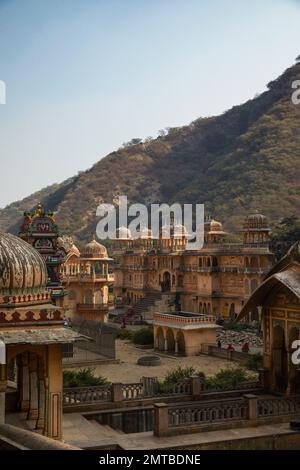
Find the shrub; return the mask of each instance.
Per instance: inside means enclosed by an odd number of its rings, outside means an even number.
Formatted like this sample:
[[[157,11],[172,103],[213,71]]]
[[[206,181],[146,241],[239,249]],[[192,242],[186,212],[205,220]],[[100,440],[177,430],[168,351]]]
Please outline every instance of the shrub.
[[[124,340],[132,340],[132,338],[133,334],[131,330],[129,330],[126,328],[120,328],[117,333],[117,338]]]
[[[132,333],[132,339],[133,343],[141,345],[149,345],[153,344],[153,329],[149,327],[145,328],[142,328]]]
[[[63,386],[67,388],[70,387],[98,386],[110,384],[109,383],[106,378],[100,377],[95,377],[94,373],[94,369],[88,368],[84,369],[80,369],[79,371],[67,370],[63,371]]]
[[[190,377],[196,373],[194,367],[184,367],[178,366],[177,368],[172,370],[168,372],[164,380],[156,382],[156,393],[162,394],[171,392],[173,388],[179,381]],[[198,375],[202,377],[205,381],[205,376],[202,372],[196,375]]]
[[[246,371],[242,368],[229,368],[227,369],[222,369],[216,374],[212,377],[206,378],[206,383],[207,389],[216,389],[225,390],[233,388],[236,388],[239,384],[247,379]]]
[[[263,367],[263,357],[261,353],[255,353],[257,354],[250,355],[245,364],[246,367],[251,370],[256,371]]]

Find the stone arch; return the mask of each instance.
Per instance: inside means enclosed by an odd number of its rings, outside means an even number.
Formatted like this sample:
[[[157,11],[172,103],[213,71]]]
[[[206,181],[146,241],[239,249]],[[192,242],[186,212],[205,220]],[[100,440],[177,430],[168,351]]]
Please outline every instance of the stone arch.
[[[14,384],[8,392],[10,396],[10,400],[5,400],[8,405],[6,412],[21,411],[26,413],[26,419],[35,421],[35,429],[44,429],[45,423],[46,409],[45,405],[46,401],[46,390],[45,381],[46,369],[45,360],[43,354],[36,351],[25,350],[16,354],[8,358],[7,373],[8,379]]]
[[[163,274],[162,291],[165,292],[169,292],[171,289],[171,276],[170,272],[166,271]]]
[[[178,353],[185,354],[185,340],[184,333],[180,330],[179,330],[176,335],[176,339],[178,346]]]
[[[231,303],[229,310],[229,316],[231,320],[234,320],[235,318],[235,304],[233,303]]]
[[[173,331],[170,327],[167,331],[166,337],[167,343],[167,350],[171,352],[174,352],[175,350],[175,340]]]
[[[93,301],[93,293],[92,289],[86,289],[84,292],[84,303],[87,304],[91,304],[95,303]]]
[[[165,341],[163,329],[160,327],[158,327],[156,334],[156,346],[159,351],[164,351],[165,347]]]

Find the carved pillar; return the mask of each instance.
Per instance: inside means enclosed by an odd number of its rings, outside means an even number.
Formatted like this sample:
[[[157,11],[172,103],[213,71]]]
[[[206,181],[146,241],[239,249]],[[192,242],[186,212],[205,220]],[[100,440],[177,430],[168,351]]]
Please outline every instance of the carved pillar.
[[[29,353],[24,352],[21,356],[20,363],[20,410],[23,411],[27,411],[29,410],[30,400],[30,391],[29,387],[30,383],[29,376]]]
[[[46,408],[45,410],[46,395],[45,378],[44,363],[42,359],[39,359],[38,362],[38,416],[36,424],[36,429],[44,429],[45,423],[45,416]]]
[[[179,350],[179,347],[177,339],[175,339],[175,355],[177,355]]]
[[[48,345],[45,385],[46,387],[46,403],[45,426],[44,431],[45,435],[54,439],[62,439],[62,387],[63,389],[62,380],[62,359],[61,344]]]
[[[29,353],[29,409],[27,419],[32,420],[36,420],[38,417],[38,386],[37,363],[37,358],[36,354]]]
[[[168,351],[168,344],[166,336],[164,339],[164,350],[167,351]]]

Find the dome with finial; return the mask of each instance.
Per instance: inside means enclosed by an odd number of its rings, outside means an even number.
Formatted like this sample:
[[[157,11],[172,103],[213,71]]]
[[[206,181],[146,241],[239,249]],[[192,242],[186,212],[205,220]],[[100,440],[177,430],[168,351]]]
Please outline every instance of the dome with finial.
[[[92,241],[86,244],[81,253],[82,257],[87,258],[107,258],[108,256],[107,250],[105,246],[96,241],[95,237],[94,236]]]
[[[132,235],[130,231],[127,227],[122,226],[118,228],[116,232],[117,232],[117,239],[122,240],[128,240],[132,239]]]
[[[74,255],[78,257],[80,257],[80,252],[76,245],[75,245],[72,237],[64,235],[58,238],[58,246],[64,249],[68,257],[72,255]]]
[[[247,216],[244,222],[243,228],[246,230],[267,230],[269,229],[267,217],[257,211],[255,211],[255,212]]]
[[[20,238],[10,234],[0,232],[0,297],[5,296],[27,294],[44,290],[47,283],[48,277],[46,265],[44,260],[37,250]]]

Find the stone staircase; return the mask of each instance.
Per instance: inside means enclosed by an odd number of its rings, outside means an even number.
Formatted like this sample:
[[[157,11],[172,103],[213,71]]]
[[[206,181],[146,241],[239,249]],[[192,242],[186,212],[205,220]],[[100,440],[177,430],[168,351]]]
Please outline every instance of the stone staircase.
[[[133,307],[133,309],[136,315],[141,315],[144,320],[153,320],[153,312],[166,312],[170,311],[175,310],[174,302],[175,298],[174,294],[168,293],[152,292],[148,292],[146,296],[138,301]]]
[[[156,291],[151,291],[146,293],[144,297],[140,299],[132,306],[128,308],[126,312],[118,316],[117,322],[121,323],[125,322],[125,324],[138,324],[142,321],[153,320],[153,312],[166,312],[175,310],[175,295],[171,293],[163,293]]]

